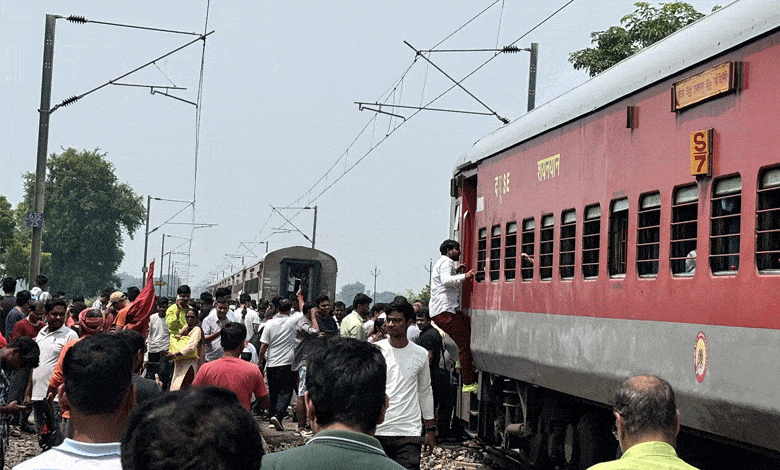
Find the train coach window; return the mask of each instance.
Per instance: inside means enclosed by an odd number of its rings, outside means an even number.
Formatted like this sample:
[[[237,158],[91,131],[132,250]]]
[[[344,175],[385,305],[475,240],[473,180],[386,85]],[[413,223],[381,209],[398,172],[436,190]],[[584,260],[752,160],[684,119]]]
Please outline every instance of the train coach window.
[[[560,233],[559,260],[559,271],[561,279],[572,279],[574,275],[574,258],[576,234],[576,213],[573,209],[562,213]]]
[[[535,231],[535,222],[533,218],[528,218],[523,221],[521,252],[527,254],[533,258],[535,253],[534,244],[535,246],[535,239],[534,235]],[[524,281],[533,279],[533,264],[525,260],[521,260],[521,276]]]
[[[698,188],[695,184],[674,189],[673,198],[671,228],[670,261],[673,276],[692,276],[696,267],[696,258],[698,221]]]
[[[623,198],[612,202],[611,208],[609,234],[609,276],[622,277],[626,274],[627,260],[628,212],[629,205],[628,199]]]
[[[740,232],[741,218],[741,176],[734,176],[716,181],[713,187],[713,194],[711,202],[710,256],[709,257],[710,267],[713,274],[735,274],[739,267]]]
[[[553,253],[554,225],[554,216],[550,214],[542,217],[542,220],[540,234],[540,257],[539,264],[540,276],[542,280],[550,280],[552,277]]]
[[[760,273],[780,273],[780,168],[774,168],[764,171],[760,174],[757,205],[756,224],[756,267]]]
[[[583,275],[586,279],[598,277],[599,265],[600,233],[600,206],[597,204],[585,208],[582,241],[582,271]]]
[[[658,272],[659,258],[660,219],[661,211],[661,200],[660,193],[656,192],[639,197],[640,201],[638,214],[637,237],[637,271],[640,277],[656,277]]]
[[[491,233],[491,237],[490,242],[491,246],[490,253],[490,281],[498,281],[500,277],[501,257],[501,225],[492,226]]]
[[[483,282],[485,278],[485,269],[487,249],[487,228],[479,228],[478,234],[477,251],[477,265],[475,277],[477,282]]]
[[[504,258],[504,272],[506,281],[513,281],[515,278],[516,269],[517,231],[517,222],[509,222],[506,227]]]

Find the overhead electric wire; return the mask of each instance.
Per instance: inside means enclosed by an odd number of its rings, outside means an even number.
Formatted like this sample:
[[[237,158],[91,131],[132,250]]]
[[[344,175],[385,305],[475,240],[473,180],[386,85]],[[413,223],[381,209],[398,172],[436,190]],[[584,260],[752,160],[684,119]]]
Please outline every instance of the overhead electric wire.
[[[500,38],[501,28],[504,10],[505,4],[505,0],[502,0],[502,4],[501,9],[498,26],[497,36],[496,43],[496,49],[498,49],[499,41],[500,43]]]
[[[489,63],[503,52],[497,52],[471,72],[431,100],[408,117],[375,144],[372,137],[371,146],[360,158],[347,168],[334,180],[308,202],[309,205],[317,200],[327,191],[369,155],[395,132],[415,116],[455,88]],[[575,1],[570,0],[538,23],[503,49],[511,47],[544,24]],[[295,205],[308,194],[312,194],[314,188],[327,177],[329,173],[348,151],[349,147],[331,167],[309,190],[305,192],[291,205]],[[501,0],[497,0],[483,10],[473,18],[435,45],[431,50],[436,48]],[[350,146],[362,135],[371,123],[370,119]],[[400,79],[391,86],[389,90],[393,90],[411,68],[411,65]],[[299,211],[290,218],[293,219],[303,211]],[[376,119],[376,114],[372,119]]]
[[[150,234],[157,230],[168,223],[169,222],[178,215],[180,214],[190,206],[194,203],[192,202],[188,202],[184,207],[160,225],[149,231],[149,235]]]
[[[454,84],[428,103],[420,110],[412,114],[404,123],[409,120],[428,106],[439,99],[471,76],[497,57],[502,52],[497,52],[475,69],[460,80]],[[569,1],[518,38],[507,46],[508,47],[514,46],[518,42],[526,36],[538,28],[569,5],[576,0],[569,0]]]
[[[446,41],[479,17],[495,5],[502,0],[495,0],[495,1],[476,15],[454,31],[430,49],[434,49]]]
[[[302,194],[299,198],[294,201],[291,205],[296,205],[306,194],[310,194],[313,189],[322,181],[327,178],[327,176],[344,157],[347,156],[349,151],[372,123],[375,116],[368,121],[364,127],[353,140],[347,148],[327,171],[314,183],[310,189]],[[394,81],[387,90],[380,95],[379,101],[386,99],[394,92],[418,60],[416,55],[412,62],[402,74],[399,78]],[[501,0],[496,0],[482,10],[435,45],[434,48],[439,46],[469,24],[478,18]],[[426,81],[427,79],[427,67],[426,69]]]
[[[430,65],[427,61],[426,63],[426,69],[421,94],[420,106],[423,106],[422,105],[424,101],[425,92],[427,84],[427,78]]]
[[[514,46],[507,46],[502,48],[485,48],[463,49],[446,49],[424,50],[419,51],[420,54],[427,53],[453,53],[476,52],[492,52],[515,53],[521,50],[526,50],[530,51],[530,48],[521,49]]]
[[[376,116],[373,116],[353,140],[347,148],[334,163],[312,186],[309,190],[305,192],[295,201],[291,205],[297,204],[306,194],[310,194],[317,185],[322,181],[327,178],[327,176],[344,157],[348,156],[349,151],[372,123]],[[387,90],[381,94],[378,101],[382,101],[385,96],[389,97],[395,90],[412,68],[417,61],[417,54],[410,65],[401,75],[398,79],[393,82]],[[443,43],[487,11],[501,0],[496,0],[450,34],[436,44],[433,48],[437,47]],[[427,80],[427,67],[426,69],[426,82]],[[262,229],[257,236],[262,233]]]
[[[154,65],[167,80],[175,87],[176,85],[172,81],[162,70],[156,63]]]
[[[461,84],[463,80],[457,81],[453,78],[447,73],[430,60],[423,55],[409,43],[405,40],[404,43],[415,51],[418,55],[423,57],[427,61],[442,74],[455,83],[455,86],[457,86],[479,103],[485,108],[493,115],[505,124],[509,124],[509,120],[501,116],[495,111],[492,109],[475,95],[469,91]]]
[[[185,90],[188,88],[174,86],[160,85],[150,85],[140,84],[118,83],[112,83],[112,85],[117,86],[135,87],[156,89],[155,88],[170,90]]]
[[[375,129],[377,116],[378,115],[374,115],[361,130],[349,146],[334,163],[311,187],[290,205],[295,205],[303,199],[307,194],[311,195],[313,190],[321,182],[326,179],[335,166],[343,159],[345,159],[345,168],[339,177],[331,183],[313,199],[309,199],[309,205],[317,199],[359,163],[367,157],[375,147],[373,144],[373,135],[372,133],[371,147],[367,153],[366,153],[350,166],[346,167],[346,158],[350,150],[373,122]],[[478,18],[501,0],[496,0],[482,10],[435,45],[434,48],[440,45]],[[383,101],[383,97],[387,96],[386,100],[397,88],[412,68],[417,62],[417,54],[410,65],[392,85],[381,95],[379,101]],[[378,146],[400,127],[405,122],[404,120],[401,124],[387,133],[384,138],[377,143]],[[290,218],[293,219],[303,211],[301,209]],[[262,228],[256,237],[259,238],[262,233]],[[272,216],[273,211],[269,215],[269,221]],[[272,235],[268,235],[264,240],[266,240]],[[427,79],[427,68],[426,70],[426,81]],[[264,226],[267,226],[268,220]]]
[[[53,107],[49,112],[50,113],[61,107],[67,106],[80,99],[113,83],[155,63],[155,62],[171,55],[189,46],[202,39],[205,40],[205,37],[213,33],[215,31],[211,31],[169,52],[130,71],[125,73],[114,79],[106,82],[86,92],[79,95],[75,95],[65,100],[61,103]]]
[[[66,17],[62,16],[57,16],[57,18],[61,18],[74,23],[84,24],[88,23],[97,24],[120,27],[153,31],[187,35],[200,36],[199,33],[174,30],[141,26],[119,23],[109,22],[94,20],[90,20],[78,15],[71,15]]]
[[[198,163],[200,135],[202,108],[202,103],[203,83],[205,63],[206,37],[205,33],[208,29],[208,24],[210,9],[210,0],[207,0],[207,6],[204,23],[204,35],[199,38],[203,40],[198,89],[196,100],[196,119],[194,159],[193,203],[192,204],[192,222],[195,223],[196,213],[195,203],[196,199]],[[189,274],[190,268],[192,241],[189,243],[188,257],[187,278],[189,282]],[[193,226],[191,232],[191,241],[193,237],[196,227]]]
[[[434,108],[426,107],[425,110],[455,113],[478,115],[487,116],[491,116],[494,114],[487,112],[473,111],[461,110]],[[379,103],[355,102],[359,104],[375,106],[387,106],[395,108],[406,109],[411,109],[418,110],[422,108],[421,106],[412,106],[393,104],[391,105]]]

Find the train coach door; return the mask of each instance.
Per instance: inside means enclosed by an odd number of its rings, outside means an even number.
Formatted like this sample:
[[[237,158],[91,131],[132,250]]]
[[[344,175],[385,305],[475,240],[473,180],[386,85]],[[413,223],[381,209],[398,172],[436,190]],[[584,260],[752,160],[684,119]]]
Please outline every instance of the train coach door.
[[[476,171],[474,171],[473,176],[463,177],[462,184],[460,190],[460,220],[455,222],[460,227],[459,234],[461,249],[461,263],[465,264],[467,271],[475,267],[476,252],[475,241],[475,221],[477,205],[477,180]],[[469,308],[471,304],[471,298],[474,286],[474,281],[463,283],[462,296],[462,308]]]
[[[319,261],[288,258],[283,258],[280,263],[280,285],[279,292],[285,296],[296,292],[297,286],[300,286],[305,300],[310,301],[320,295],[322,265]]]

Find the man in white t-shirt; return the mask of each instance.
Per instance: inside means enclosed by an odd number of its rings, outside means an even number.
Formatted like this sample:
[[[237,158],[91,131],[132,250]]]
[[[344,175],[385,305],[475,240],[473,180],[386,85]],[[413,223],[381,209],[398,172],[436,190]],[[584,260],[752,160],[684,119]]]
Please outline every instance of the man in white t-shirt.
[[[146,367],[146,378],[154,380],[156,375],[158,375],[163,384],[163,390],[167,390],[170,385],[170,368],[166,355],[169,350],[170,340],[170,334],[165,317],[169,302],[168,297],[162,297],[157,300],[157,314],[150,315],[149,328],[147,342],[148,361]]]
[[[45,305],[47,326],[40,330],[36,338],[36,342],[40,349],[40,359],[39,366],[34,369],[31,377],[32,387],[32,400],[36,424],[39,426],[43,424],[44,414],[44,406],[48,406],[44,401],[46,397],[50,378],[55,366],[58,361],[63,346],[67,343],[78,339],[78,335],[70,328],[64,325],[67,305],[65,301],[60,299],[50,299]],[[58,401],[55,397],[55,411],[58,411]]]
[[[282,422],[287,413],[287,407],[290,403],[297,378],[297,374],[291,370],[294,358],[295,331],[297,318],[290,315],[291,305],[290,300],[284,299],[279,302],[279,312],[271,319],[267,321],[260,338],[261,347],[259,353],[260,361],[265,361],[266,367],[266,376],[268,383],[271,415],[270,422],[279,432],[284,430]]]
[[[44,302],[52,298],[51,294],[46,290],[48,285],[48,277],[44,275],[37,275],[34,282],[34,287],[30,290],[33,300],[40,301]]]
[[[102,292],[99,298],[94,301],[91,308],[99,311],[103,311],[107,308],[110,297],[113,292],[113,288],[105,288]]]
[[[421,450],[428,456],[435,445],[436,422],[434,412],[434,405],[427,350],[407,340],[407,329],[416,320],[413,308],[407,301],[395,301],[386,307],[386,329],[390,338],[375,343],[384,356],[387,366],[386,394],[389,398],[389,405],[386,412],[384,422],[377,426],[375,434],[389,457],[408,469],[419,470],[420,466]],[[425,425],[425,436],[421,443],[421,435],[423,420]]]
[[[236,321],[241,322],[247,328],[247,334],[246,341],[250,340],[253,335],[258,332],[261,321],[258,312],[251,308],[251,295],[244,293],[239,296],[240,303],[240,307],[235,310],[233,315],[237,316]]]
[[[203,334],[203,341],[205,344],[205,357],[206,361],[212,361],[221,358],[224,352],[221,343],[221,332],[223,327],[234,320],[229,317],[229,299],[226,297],[219,297],[216,301],[214,310],[202,322],[201,327]]]

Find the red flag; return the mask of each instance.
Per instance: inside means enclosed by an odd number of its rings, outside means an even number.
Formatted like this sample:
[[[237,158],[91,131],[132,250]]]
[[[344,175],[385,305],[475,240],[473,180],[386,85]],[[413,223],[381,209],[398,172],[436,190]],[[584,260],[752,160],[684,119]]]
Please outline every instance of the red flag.
[[[126,321],[125,328],[137,331],[147,338],[150,315],[154,310],[156,299],[154,281],[154,259],[149,265],[146,282],[139,295],[129,308],[126,317]]]

